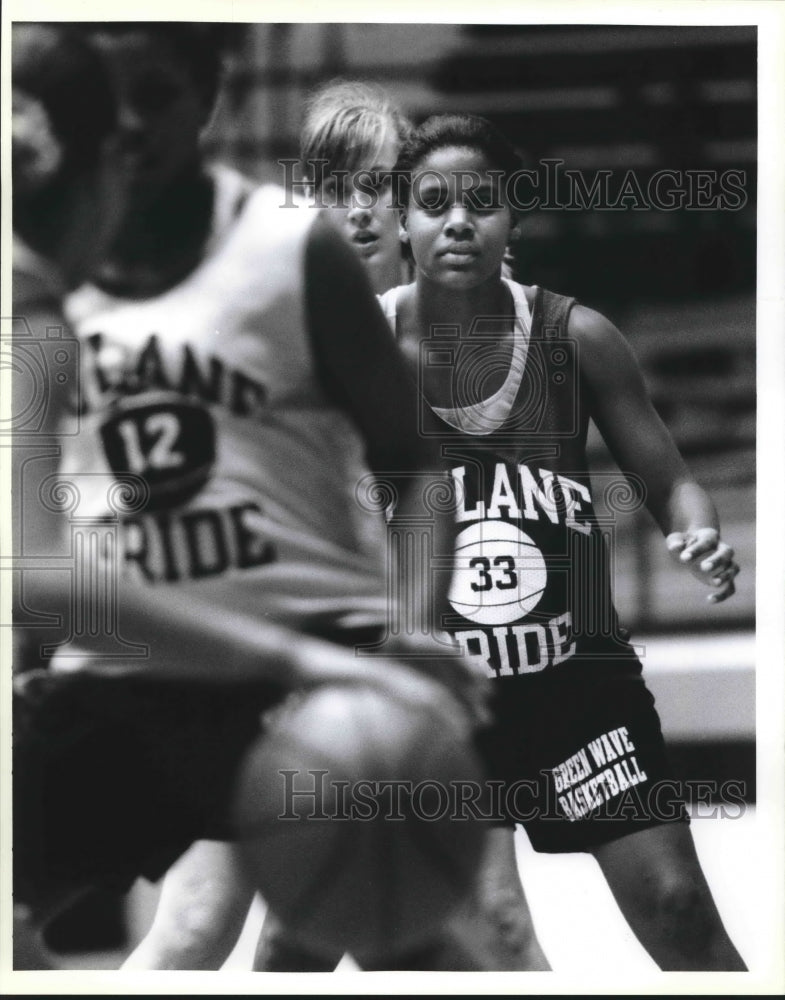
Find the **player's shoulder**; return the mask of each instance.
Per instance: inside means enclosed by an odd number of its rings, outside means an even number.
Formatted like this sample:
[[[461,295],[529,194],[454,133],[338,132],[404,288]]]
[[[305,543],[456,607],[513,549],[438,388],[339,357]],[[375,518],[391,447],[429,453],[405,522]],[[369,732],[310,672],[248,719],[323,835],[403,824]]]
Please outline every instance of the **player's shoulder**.
[[[596,310],[586,306],[576,304],[570,311],[567,329],[568,337],[577,346],[581,372],[592,381],[600,381],[607,386],[611,381],[618,388],[624,387],[629,388],[636,384],[638,368],[634,353],[624,335],[608,317]]]
[[[15,311],[49,311],[60,312],[60,303],[66,292],[62,277],[51,262],[31,249],[14,234],[13,243],[13,271],[12,282],[13,304]]]
[[[576,303],[570,310],[567,329],[568,335],[578,343],[586,350],[600,350],[614,345],[622,339],[621,333],[611,320],[598,311],[582,304]]]
[[[206,163],[205,168],[207,173],[213,182],[217,202],[225,201],[232,204],[246,197],[259,185],[254,179],[242,173],[228,164],[218,161]]]
[[[231,230],[233,235],[253,229],[262,219],[266,224],[260,235],[272,236],[288,229],[303,229],[316,213],[307,211],[309,206],[305,199],[275,183],[259,181],[220,161],[212,161],[206,165],[207,172],[212,180],[214,189],[213,228],[218,231]]]
[[[302,199],[276,184],[257,184],[248,192],[234,228],[233,239],[244,246],[253,245],[268,249],[304,240],[312,227],[318,213]]]
[[[568,338],[578,346],[583,367],[594,362],[600,363],[607,362],[609,358],[627,350],[626,342],[620,331],[609,318],[597,310],[578,302],[574,298],[543,289],[538,286],[523,286],[528,300],[532,303],[532,297],[536,298],[539,309],[545,321],[557,315],[564,318]]]
[[[287,222],[293,223],[297,220],[311,220],[319,213],[314,210],[314,205],[300,195],[272,182],[258,182],[250,181],[250,188],[247,194],[247,208],[256,213],[266,213],[280,218],[281,225]],[[249,179],[245,178],[247,184]]]

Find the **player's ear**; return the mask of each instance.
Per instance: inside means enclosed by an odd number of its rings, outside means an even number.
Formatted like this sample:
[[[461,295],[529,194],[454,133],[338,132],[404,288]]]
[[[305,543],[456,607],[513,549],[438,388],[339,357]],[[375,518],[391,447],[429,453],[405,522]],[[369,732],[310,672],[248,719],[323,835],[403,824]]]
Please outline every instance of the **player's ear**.
[[[513,211],[512,216],[512,225],[510,231],[508,243],[519,239],[521,235],[521,218],[517,213]]]
[[[218,114],[218,110],[219,106],[222,102],[222,95],[219,83],[214,87],[207,85],[199,85],[199,100],[201,107],[201,111],[199,128],[200,136],[212,125]]]
[[[409,244],[409,236],[407,226],[407,212],[402,208],[399,212],[399,220],[398,231],[399,239],[402,243]]]

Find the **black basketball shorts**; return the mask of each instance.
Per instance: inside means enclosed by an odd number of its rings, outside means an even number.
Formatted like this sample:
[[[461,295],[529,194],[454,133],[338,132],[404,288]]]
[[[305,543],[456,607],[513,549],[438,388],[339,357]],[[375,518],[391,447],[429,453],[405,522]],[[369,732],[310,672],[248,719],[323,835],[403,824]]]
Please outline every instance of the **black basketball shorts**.
[[[632,655],[622,664],[583,659],[567,668],[494,681],[493,724],[478,737],[490,776],[492,812],[505,823],[522,823],[536,851],[549,853],[589,851],[596,846],[662,823],[689,820],[666,754],[660,722],[652,696],[642,680],[640,662]]]
[[[61,673],[36,668],[13,679],[13,779],[14,901],[25,904],[97,886],[125,892],[140,875],[155,882],[196,839],[232,839],[228,815],[236,771],[246,750],[263,729],[263,715],[287,695],[283,688],[265,681],[236,682],[158,679],[149,674],[125,675],[84,671]],[[349,647],[380,640],[380,628],[346,629],[327,619],[309,629],[311,635]]]
[[[223,685],[101,675],[84,672],[64,673],[35,670],[14,679],[13,817],[15,902],[27,903],[96,886],[125,891],[139,875],[156,880],[196,838],[221,839],[232,835],[226,820],[234,775],[245,749],[261,730],[261,714],[282,697],[280,690],[264,684]]]

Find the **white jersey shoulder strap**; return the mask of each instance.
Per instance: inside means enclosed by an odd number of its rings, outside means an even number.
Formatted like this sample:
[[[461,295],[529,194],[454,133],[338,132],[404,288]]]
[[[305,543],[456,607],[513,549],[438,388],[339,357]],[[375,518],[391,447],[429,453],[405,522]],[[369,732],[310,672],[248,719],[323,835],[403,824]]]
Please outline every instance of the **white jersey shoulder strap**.
[[[523,286],[506,278],[502,278],[512,294],[514,308],[513,347],[509,370],[502,386],[490,397],[478,403],[454,408],[432,406],[434,413],[447,423],[463,433],[480,436],[494,433],[508,420],[521,385],[526,364],[532,322],[531,313]],[[404,286],[397,286],[378,298],[394,333],[396,330],[398,296]]]

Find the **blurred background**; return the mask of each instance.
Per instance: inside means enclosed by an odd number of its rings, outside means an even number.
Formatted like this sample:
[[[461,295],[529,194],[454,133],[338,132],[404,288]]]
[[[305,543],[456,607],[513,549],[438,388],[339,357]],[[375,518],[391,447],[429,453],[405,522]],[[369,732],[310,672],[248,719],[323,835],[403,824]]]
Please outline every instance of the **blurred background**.
[[[703,593],[686,578],[668,571],[659,535],[652,535],[646,514],[625,521],[617,557],[617,601],[625,622],[636,632],[712,631],[752,627],[754,615],[755,302],[756,220],[756,29],[747,27],[665,27],[355,24],[305,24],[240,25],[233,38],[224,97],[206,139],[211,152],[259,179],[284,182],[279,159],[297,157],[304,96],[315,86],[338,75],[381,82],[416,123],[435,112],[481,113],[501,128],[533,170],[543,160],[560,160],[561,184],[548,206],[524,212],[522,237],[515,249],[518,279],[572,295],[609,316],[628,338],[644,368],[655,403],[696,475],[713,493],[743,569],[735,599],[707,612]],[[564,208],[571,193],[566,171],[580,171],[588,188],[601,171],[609,172],[610,201],[616,203],[629,170],[645,196],[651,176],[662,170],[676,171],[682,185],[704,183],[707,205],[722,201],[721,179],[730,170],[742,176],[743,207],[645,209],[634,194],[616,208]],[[592,441],[592,460],[597,469],[609,469],[599,441]],[[689,171],[717,177],[714,183],[689,181]]]
[[[232,29],[225,92],[205,140],[213,155],[264,181],[284,181],[279,159],[297,157],[303,99],[311,88],[338,75],[381,82],[416,122],[434,113],[454,111],[485,115],[507,134],[532,170],[543,160],[563,160],[561,171],[580,171],[589,187],[597,172],[608,171],[614,201],[628,170],[644,190],[657,170],[711,172],[703,203],[713,205],[727,171],[735,171],[743,195],[725,207],[646,209],[632,196],[616,209],[562,207],[570,194],[563,184],[553,192],[554,207],[527,210],[515,254],[518,280],[572,295],[609,316],[626,335],[643,367],[655,404],[696,476],[711,491],[721,515],[725,540],[735,547],[742,570],[734,599],[718,606],[706,605],[704,590],[688,575],[673,570],[658,530],[644,511],[614,518],[614,583],[617,606],[641,653],[677,770],[689,779],[742,780],[748,804],[755,801],[754,715],[756,147],[756,28],[745,27],[553,26],[299,23],[238,25]],[[86,917],[90,947],[113,948],[126,939],[128,923],[110,899],[97,918]],[[85,926],[72,917],[51,935],[59,949],[85,950]],[[593,437],[590,457],[599,477],[617,474],[600,441]],[[143,931],[145,918],[131,915],[131,938]]]

